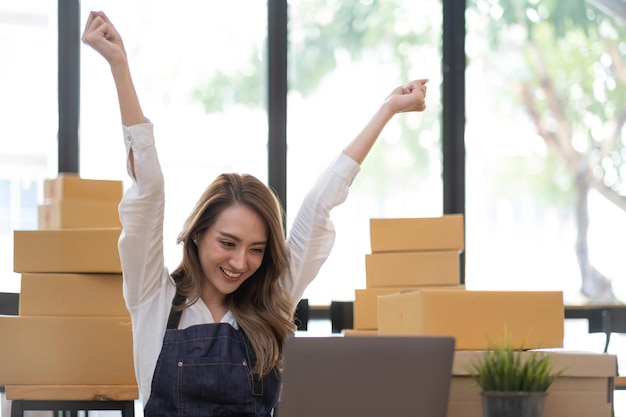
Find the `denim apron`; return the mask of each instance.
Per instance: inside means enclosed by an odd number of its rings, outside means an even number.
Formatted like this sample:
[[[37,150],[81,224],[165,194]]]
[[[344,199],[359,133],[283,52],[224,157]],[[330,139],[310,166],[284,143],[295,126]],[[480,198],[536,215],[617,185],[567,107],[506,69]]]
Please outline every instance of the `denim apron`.
[[[267,417],[272,415],[272,411],[278,400],[280,378],[276,368],[262,379],[251,372],[256,362],[256,357],[249,341],[243,331],[237,330],[227,323],[201,324],[178,330],[182,312],[171,309],[160,355],[154,373],[150,398],[145,407],[144,412],[145,417],[180,417],[184,416],[203,417]],[[185,301],[184,297],[177,294],[173,301],[173,306],[180,305]]]

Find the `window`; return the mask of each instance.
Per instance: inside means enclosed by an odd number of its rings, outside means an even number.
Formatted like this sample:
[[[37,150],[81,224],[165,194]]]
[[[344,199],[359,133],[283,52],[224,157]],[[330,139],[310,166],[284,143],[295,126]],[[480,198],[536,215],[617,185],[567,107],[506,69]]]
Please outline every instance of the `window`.
[[[55,174],[57,170],[57,130],[58,124],[57,101],[57,43],[56,2],[31,0],[27,2],[3,2],[0,6],[0,55],[4,58],[0,71],[0,112],[3,116],[0,134],[0,235],[0,292],[19,292],[19,274],[13,273],[13,230],[35,229],[37,225],[37,206],[42,199],[42,180]]]
[[[363,166],[351,189],[349,199],[330,214],[337,232],[334,250],[305,295],[313,305],[329,304],[331,300],[353,300],[355,288],[365,288],[365,255],[370,252],[369,237],[369,217],[437,216],[442,214],[440,95],[442,6],[439,0],[423,1],[397,0],[381,2],[350,2],[294,1],[290,2],[288,123],[287,204],[288,222],[292,221],[304,196],[319,174],[368,121],[391,90],[404,82],[418,78],[429,78],[428,109],[425,113],[396,116],[388,125]]]
[[[585,2],[558,3],[558,10],[552,10],[549,2],[524,2],[505,8],[494,2],[468,1],[466,51],[469,58],[466,74],[467,234],[466,282],[469,289],[563,290],[565,304],[608,303],[626,300],[624,285],[623,247],[615,239],[626,234],[624,174],[624,145],[626,141],[623,118],[624,74],[613,62],[624,62],[624,25]],[[588,334],[587,320],[566,320],[564,347],[574,350],[602,351],[604,334]],[[624,352],[624,337],[618,334],[611,338],[609,353]],[[616,415],[623,415],[623,397],[616,392]]]
[[[625,25],[584,2],[576,2],[563,9],[551,10],[549,2],[533,2],[503,8],[497,2],[473,1],[468,3],[466,52],[469,58],[466,75],[467,126],[466,131],[467,166],[467,284],[469,288],[559,290],[565,291],[566,303],[626,301],[623,279],[624,271],[620,248],[611,237],[626,234],[626,192],[623,179],[625,137],[623,123],[624,73],[611,62],[623,61]]]
[[[265,108],[265,49],[267,15],[265,2],[238,0],[218,3],[199,0],[189,0],[174,7],[170,1],[117,1],[107,1],[105,11],[123,38],[144,114],[155,124],[155,136],[166,183],[166,205],[164,233],[166,263],[171,270],[179,264],[181,253],[175,242],[185,220],[203,191],[216,176],[223,172],[247,172],[267,182],[267,114]],[[81,176],[88,178],[123,179],[128,184],[120,118],[115,89],[107,62],[98,54],[84,47],[81,51]],[[82,22],[86,22],[89,10],[101,10],[101,2],[82,0],[81,5]]]

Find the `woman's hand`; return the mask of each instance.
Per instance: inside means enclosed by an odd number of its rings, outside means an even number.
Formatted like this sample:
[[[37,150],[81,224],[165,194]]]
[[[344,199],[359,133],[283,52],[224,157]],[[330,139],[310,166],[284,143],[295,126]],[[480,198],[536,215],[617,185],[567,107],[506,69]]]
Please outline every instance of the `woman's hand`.
[[[426,91],[427,93],[426,79],[412,81],[402,86],[395,88],[387,98],[386,101],[391,108],[392,113],[408,112],[415,111],[419,112],[424,111],[426,107],[425,103]]]
[[[121,37],[106,15],[100,11],[96,12],[92,11],[89,15],[81,41],[90,46],[104,57],[110,65],[116,87],[122,120],[123,126],[130,126],[147,122],[143,114],[132,79],[125,49]],[[130,157],[132,166],[133,160],[133,154],[131,152]]]
[[[370,120],[357,136],[344,149],[344,153],[358,163],[361,164],[368,154],[388,121],[397,113],[415,111],[419,112],[424,111],[426,107],[425,102],[427,79],[421,79],[412,81],[402,86],[395,88],[386,99],[381,107]]]
[[[90,46],[98,52],[112,65],[121,62],[125,62],[127,58],[122,39],[118,32],[105,14],[100,11],[92,11],[89,15],[82,37],[82,41],[86,44]]]

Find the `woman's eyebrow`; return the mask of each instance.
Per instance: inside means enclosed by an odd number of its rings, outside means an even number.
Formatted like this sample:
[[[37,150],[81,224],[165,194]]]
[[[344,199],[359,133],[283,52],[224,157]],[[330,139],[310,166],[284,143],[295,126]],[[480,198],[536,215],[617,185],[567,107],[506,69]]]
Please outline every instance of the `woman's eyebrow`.
[[[240,238],[230,233],[222,231],[218,231],[218,233],[222,236],[230,239],[238,243],[242,241]],[[251,245],[267,245],[267,240],[263,240],[265,241],[254,242],[253,241]]]

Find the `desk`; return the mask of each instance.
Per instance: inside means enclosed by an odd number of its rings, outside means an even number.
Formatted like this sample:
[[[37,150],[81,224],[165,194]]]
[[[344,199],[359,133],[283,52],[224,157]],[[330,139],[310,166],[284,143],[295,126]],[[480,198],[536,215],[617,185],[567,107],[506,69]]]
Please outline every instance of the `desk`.
[[[611,333],[626,333],[626,305],[570,305],[565,307],[565,319],[578,319],[583,318],[588,320],[588,333],[605,333],[606,337],[604,352],[607,352],[610,341]]]

